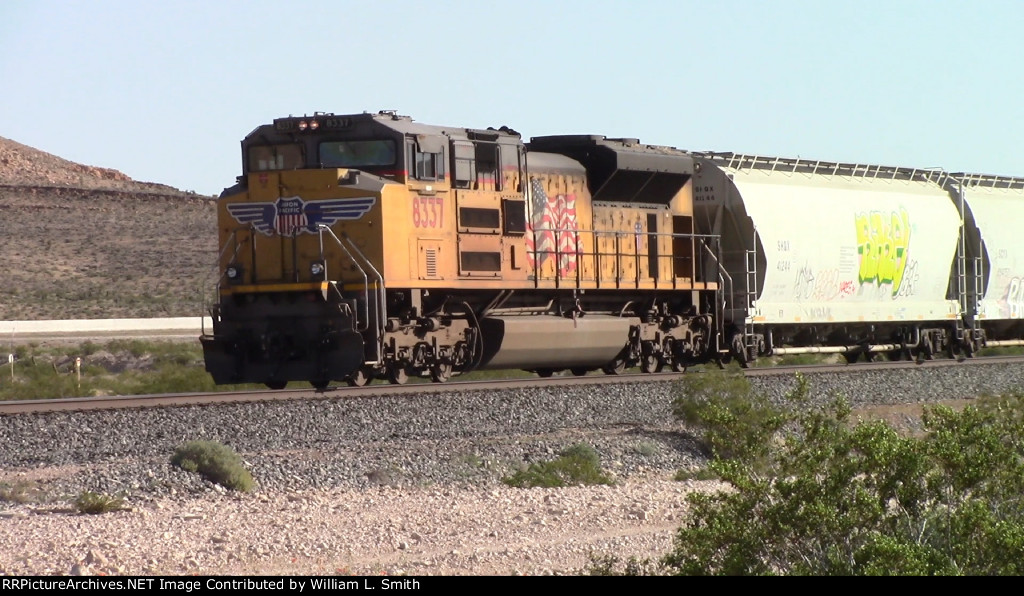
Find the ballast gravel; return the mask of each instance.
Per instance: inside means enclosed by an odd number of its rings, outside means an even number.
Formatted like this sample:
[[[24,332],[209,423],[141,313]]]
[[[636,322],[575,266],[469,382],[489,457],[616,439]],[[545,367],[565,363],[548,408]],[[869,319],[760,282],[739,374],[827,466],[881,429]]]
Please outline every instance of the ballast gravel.
[[[172,575],[283,574],[493,575],[585,573],[596,555],[658,559],[671,549],[674,532],[685,514],[688,492],[720,488],[715,483],[672,480],[678,469],[697,470],[707,460],[694,438],[672,415],[673,382],[631,383],[424,394],[416,397],[347,398],[342,394],[301,401],[5,416],[0,422],[0,572],[7,575],[92,574]],[[807,373],[815,401],[842,392],[854,405],[920,403],[1018,391],[1024,388],[1024,373],[1016,367],[996,364],[902,369],[878,372]],[[595,448],[614,485],[549,489],[516,489],[500,480],[530,463],[553,459],[566,447],[582,442]],[[234,493],[170,465],[169,458],[180,443],[198,439],[224,442],[240,453],[257,482],[252,493]],[[125,499],[126,510],[98,515],[78,514],[70,503],[85,490]],[[793,376],[752,376],[753,389],[778,401],[796,384]]]

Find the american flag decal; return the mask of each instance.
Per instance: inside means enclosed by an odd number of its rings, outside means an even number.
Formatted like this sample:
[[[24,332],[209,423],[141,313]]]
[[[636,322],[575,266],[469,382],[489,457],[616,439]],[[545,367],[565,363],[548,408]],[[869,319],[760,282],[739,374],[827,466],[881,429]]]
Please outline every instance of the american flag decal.
[[[268,236],[278,235],[289,236],[306,233],[317,234],[319,224],[330,226],[340,220],[357,220],[367,213],[377,201],[374,196],[325,200],[305,201],[299,196],[293,197],[282,197],[273,202],[235,203],[227,205],[227,210],[235,220],[244,225],[250,225],[258,232]]]
[[[577,270],[577,224],[574,194],[561,194],[549,197],[544,188],[543,181],[538,178],[530,178],[528,203],[530,210],[526,241],[528,260],[531,265],[538,269],[550,259],[558,258],[557,267],[560,277],[572,274]]]

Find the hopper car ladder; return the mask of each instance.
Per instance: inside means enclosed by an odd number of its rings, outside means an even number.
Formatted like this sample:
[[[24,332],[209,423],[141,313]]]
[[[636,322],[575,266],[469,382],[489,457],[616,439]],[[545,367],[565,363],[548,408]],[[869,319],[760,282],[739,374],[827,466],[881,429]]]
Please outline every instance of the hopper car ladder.
[[[754,249],[744,250],[744,264],[745,276],[744,299],[745,304],[743,334],[743,345],[747,352],[748,358],[756,355],[758,344],[754,331],[754,322],[757,309],[756,305],[757,295],[757,266],[756,233],[755,229],[755,238]]]

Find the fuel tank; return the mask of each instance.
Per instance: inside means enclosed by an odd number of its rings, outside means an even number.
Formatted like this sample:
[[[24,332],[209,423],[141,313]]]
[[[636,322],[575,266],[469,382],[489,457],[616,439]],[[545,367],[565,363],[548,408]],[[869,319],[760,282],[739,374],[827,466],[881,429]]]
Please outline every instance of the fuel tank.
[[[484,348],[481,369],[599,367],[612,362],[628,343],[631,326],[639,326],[639,318],[601,315],[585,315],[574,318],[550,315],[486,317],[481,320]]]

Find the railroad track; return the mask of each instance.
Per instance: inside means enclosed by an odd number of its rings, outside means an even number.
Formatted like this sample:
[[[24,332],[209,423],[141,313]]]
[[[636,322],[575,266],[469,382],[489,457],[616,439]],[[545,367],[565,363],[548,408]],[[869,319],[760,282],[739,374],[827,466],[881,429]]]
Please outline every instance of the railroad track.
[[[455,392],[499,390],[541,386],[574,386],[662,382],[675,381],[687,373],[662,372],[653,374],[633,373],[621,375],[594,374],[580,377],[525,378],[496,380],[455,381],[447,383],[415,383],[404,385],[374,384],[362,387],[331,386],[323,391],[304,389],[228,391],[222,392],[87,397],[0,401],[0,415],[28,414],[44,412],[228,404],[233,403],[412,395]],[[743,369],[743,373],[749,377],[829,373],[858,374],[873,371],[889,371],[901,369],[940,368],[956,366],[997,365],[1024,364],[1024,356],[992,356],[968,359],[960,361],[949,360],[878,362],[864,362],[851,365],[843,364],[778,366]]]

